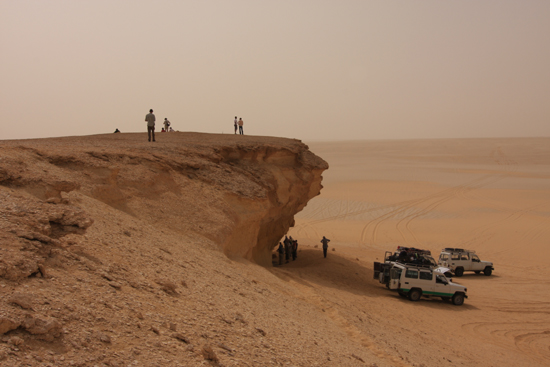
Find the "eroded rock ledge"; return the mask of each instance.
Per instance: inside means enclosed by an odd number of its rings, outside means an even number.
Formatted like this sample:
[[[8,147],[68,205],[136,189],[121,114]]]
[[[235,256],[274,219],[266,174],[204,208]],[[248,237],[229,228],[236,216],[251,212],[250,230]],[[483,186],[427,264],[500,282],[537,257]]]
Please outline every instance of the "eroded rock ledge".
[[[39,267],[52,251],[48,246],[55,245],[67,235],[82,235],[94,220],[85,213],[88,205],[107,205],[119,211],[121,215],[130,215],[154,226],[184,232],[192,231],[215,241],[228,256],[243,257],[263,265],[271,264],[271,250],[293,224],[295,214],[305,206],[309,200],[321,192],[321,173],[328,168],[328,164],[308,150],[308,146],[297,140],[277,138],[187,133],[160,134],[155,144],[146,142],[143,134],[119,134],[0,142],[0,186],[3,204],[0,210],[0,226],[5,233],[0,240],[4,243],[20,243],[22,247],[36,249],[27,256],[29,261],[0,258],[0,276],[11,277],[28,276],[39,271]]]

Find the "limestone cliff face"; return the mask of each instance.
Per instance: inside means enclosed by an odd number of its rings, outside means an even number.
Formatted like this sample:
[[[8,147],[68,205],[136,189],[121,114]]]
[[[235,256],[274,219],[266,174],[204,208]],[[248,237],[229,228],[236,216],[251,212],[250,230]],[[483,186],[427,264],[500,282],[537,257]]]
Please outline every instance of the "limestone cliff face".
[[[232,191],[225,194],[224,199],[229,205],[234,215],[235,220],[234,229],[224,238],[222,245],[226,254],[241,256],[265,265],[271,264],[271,251],[278,241],[294,223],[294,215],[303,209],[309,200],[320,193],[322,180],[321,173],[328,168],[328,164],[309,151],[305,145],[296,142],[293,146],[281,149],[275,146],[264,146],[228,148],[219,153],[223,156],[222,162],[238,167],[251,174],[250,178],[258,184],[260,190],[255,194],[249,195]]]
[[[34,140],[8,141],[0,142],[0,185],[2,201],[0,227],[4,232],[0,242],[22,245],[58,243],[83,234],[94,222],[94,218],[86,214],[88,208],[106,206],[119,212],[120,216],[130,216],[141,220],[144,225],[152,225],[160,231],[165,229],[185,233],[193,232],[215,241],[229,257],[243,257],[263,265],[271,264],[271,250],[294,223],[294,215],[304,207],[310,199],[319,194],[321,189],[322,172],[328,168],[328,164],[308,150],[307,146],[299,141],[279,138],[183,133],[159,134],[157,143],[148,143],[143,134],[119,134]],[[38,271],[49,253],[35,245],[35,251],[26,264],[18,253],[15,258],[0,257],[0,277],[28,276]]]

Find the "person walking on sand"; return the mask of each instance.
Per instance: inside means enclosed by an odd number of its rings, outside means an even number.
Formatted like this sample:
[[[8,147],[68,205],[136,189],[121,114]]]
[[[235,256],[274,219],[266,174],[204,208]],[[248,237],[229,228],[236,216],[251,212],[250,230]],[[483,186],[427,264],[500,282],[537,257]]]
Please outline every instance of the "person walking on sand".
[[[164,125],[164,127],[165,131],[169,131],[170,123],[167,119],[168,118],[165,118],[163,123]]]
[[[155,142],[155,121],[156,119],[154,114],[153,113],[153,109],[150,109],[149,114],[146,115],[145,120],[147,123],[148,137],[148,141],[151,142],[151,137],[153,142]]]
[[[283,244],[280,241],[277,251],[279,255],[279,265],[281,266],[283,264],[284,250]]]
[[[325,259],[327,257],[328,243],[331,241],[324,236],[323,235],[323,239],[320,241],[322,244],[324,256]]]
[[[293,261],[295,261],[297,257],[297,248],[298,244],[297,240],[293,240],[292,243],[292,255]]]
[[[234,134],[237,134],[238,125],[238,121],[237,116],[235,116],[234,125]]]
[[[239,133],[240,135],[244,135],[243,128],[243,123],[242,118],[239,118],[238,124],[239,126]]]

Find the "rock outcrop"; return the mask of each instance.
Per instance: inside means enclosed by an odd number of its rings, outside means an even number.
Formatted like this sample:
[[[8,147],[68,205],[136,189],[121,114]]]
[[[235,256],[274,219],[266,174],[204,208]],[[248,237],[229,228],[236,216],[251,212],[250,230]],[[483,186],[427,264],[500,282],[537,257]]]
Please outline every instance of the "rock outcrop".
[[[321,190],[321,173],[328,165],[297,140],[243,136],[182,133],[159,134],[155,143],[146,142],[146,133],[0,142],[0,364],[8,366],[112,366],[145,365],[149,366],[250,365],[324,365],[328,362],[340,366],[356,366],[356,357],[379,364],[381,360],[342,329],[341,318],[320,297],[307,297],[307,286],[301,283],[296,287],[278,276],[282,272],[240,259],[270,265],[272,249],[293,223],[294,214]],[[306,258],[306,249],[292,266],[299,266]]]
[[[321,189],[321,173],[329,167],[326,162],[309,151],[307,146],[299,141],[279,138],[200,134],[163,134],[168,138],[154,145],[136,141],[136,134],[16,141],[8,141],[0,143],[0,186],[14,190],[0,192],[2,201],[0,229],[4,232],[4,243],[12,241],[34,250],[24,256],[13,246],[6,246],[14,250],[9,256],[0,256],[0,277],[14,279],[37,274],[54,246],[60,246],[67,235],[83,235],[95,219],[87,215],[83,197],[101,202],[123,213],[140,219],[159,228],[165,227],[182,232],[193,232],[217,242],[226,255],[240,257],[265,265],[271,264],[271,250],[294,223],[294,217]]]

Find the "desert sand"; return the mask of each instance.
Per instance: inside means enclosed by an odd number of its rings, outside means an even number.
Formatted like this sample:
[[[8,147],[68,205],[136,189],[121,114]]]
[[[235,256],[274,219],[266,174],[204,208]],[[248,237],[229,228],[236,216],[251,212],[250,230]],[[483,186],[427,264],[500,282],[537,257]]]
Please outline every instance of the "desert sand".
[[[390,350],[404,358],[406,362],[428,365],[542,366],[550,363],[549,279],[544,269],[550,256],[550,139],[494,139],[356,142],[310,144],[310,148],[330,163],[330,168],[324,175],[322,194],[316,198],[299,214],[291,234],[312,249],[324,234],[336,252],[328,252],[331,259],[312,261],[304,267],[297,263],[284,272],[308,280],[308,285],[338,312],[338,320],[352,339],[357,338],[375,353]],[[469,298],[459,307],[436,300],[423,299],[416,303],[400,298],[369,277],[372,273],[372,262],[383,259],[384,251],[394,251],[398,245],[429,249],[436,259],[443,247],[457,247],[475,250],[481,259],[494,262],[495,272],[489,277],[468,273],[454,281],[468,287]]]
[[[550,250],[550,139],[494,139],[310,143],[308,147],[296,140],[246,136],[174,133],[159,135],[156,144],[147,143],[145,133],[0,142],[0,364],[8,366],[374,366],[547,366],[550,362],[550,329],[548,280],[543,269]],[[384,288],[373,276],[373,263],[400,245],[430,249],[436,259],[442,247],[464,247],[476,251],[482,260],[494,261],[495,272],[489,277],[467,273],[454,281],[467,286],[469,297],[462,307],[434,299],[411,302]],[[299,241],[298,259],[280,267],[266,263],[266,257],[285,231]],[[331,239],[328,257],[324,260],[319,241],[323,235]]]

